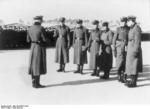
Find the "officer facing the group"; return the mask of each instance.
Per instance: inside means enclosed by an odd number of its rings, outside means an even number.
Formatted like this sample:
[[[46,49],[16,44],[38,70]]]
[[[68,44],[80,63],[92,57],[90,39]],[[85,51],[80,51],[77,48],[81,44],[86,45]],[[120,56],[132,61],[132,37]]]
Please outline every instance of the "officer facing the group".
[[[73,73],[79,73],[83,74],[83,65],[87,63],[87,46],[88,42],[87,35],[87,30],[82,24],[82,19],[81,21],[80,19],[76,21],[77,25],[77,26],[74,31],[73,35],[73,39],[74,53],[74,64],[77,64],[77,70]]]
[[[59,18],[60,24],[56,29],[54,33],[54,37],[57,37],[56,46],[56,53],[55,62],[60,64],[60,66],[58,70],[56,71],[61,72],[65,72],[65,64],[69,62],[69,56],[70,40],[70,31],[69,27],[65,25],[65,19],[66,18],[62,17],[60,19]]]
[[[141,51],[141,27],[140,29],[139,25],[137,25],[136,21],[136,17],[134,16],[129,16],[128,19],[128,25],[130,28],[128,36],[128,43],[126,64],[126,70],[127,78],[126,85],[129,87],[136,87],[137,83],[136,85],[137,81],[138,73],[139,72],[138,65],[141,63],[139,63]]]
[[[108,22],[104,22],[102,25],[102,31],[103,29],[101,37],[102,43],[102,50],[101,57],[101,61],[100,65],[101,69],[102,70],[104,71],[104,75],[100,77],[103,79],[109,79],[109,73],[112,67],[112,58],[113,60],[112,55],[112,48],[111,48],[113,36],[113,32],[109,29]]]
[[[41,26],[42,20],[43,17],[41,16],[36,16],[34,19],[34,25],[29,28],[27,32],[27,42],[30,42],[31,44],[31,49],[30,60],[29,69],[29,73],[32,77],[32,81],[34,89],[35,88],[41,88],[45,86],[40,85],[40,75],[42,74],[46,74],[46,54],[45,43],[46,41],[44,28]]]
[[[118,27],[114,36],[113,41],[113,46],[114,56],[116,57],[116,61],[117,69],[118,79],[120,82],[124,82],[124,78],[125,74],[124,76],[125,68],[126,52],[127,41],[129,28],[127,25],[127,19],[128,21],[127,17],[122,17],[120,20],[120,27]]]
[[[90,61],[89,65],[90,69],[93,69],[93,74],[92,72],[91,76],[99,76],[98,68],[100,63],[98,62],[100,62],[101,48],[101,32],[99,28],[99,22],[98,20],[94,20],[92,23],[94,27],[93,31],[92,29],[91,31],[89,40],[88,45],[88,50],[90,53]]]

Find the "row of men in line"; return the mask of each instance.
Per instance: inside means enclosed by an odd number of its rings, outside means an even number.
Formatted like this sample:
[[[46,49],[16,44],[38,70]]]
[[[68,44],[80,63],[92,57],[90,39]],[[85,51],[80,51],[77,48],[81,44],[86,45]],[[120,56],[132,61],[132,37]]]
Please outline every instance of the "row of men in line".
[[[105,79],[109,79],[109,74],[112,67],[112,58],[113,52],[115,57],[117,57],[117,66],[118,80],[124,83],[129,87],[136,87],[136,85],[139,69],[139,63],[141,51],[141,28],[136,23],[136,17],[132,16],[127,17],[120,18],[120,26],[117,30],[115,34],[110,30],[108,22],[104,22],[101,29],[99,29],[99,21],[95,19],[92,23],[94,29],[90,33],[90,37],[88,41],[87,34],[87,30],[82,24],[82,19],[76,20],[77,26],[74,31],[73,36],[74,59],[74,64],[78,65],[77,66],[77,70],[73,73],[78,73],[83,74],[83,70],[84,64],[87,64],[87,51],[91,52],[90,53],[90,59],[89,66],[93,71],[92,76],[99,76],[100,71],[104,71],[104,75],[99,78]],[[30,27],[27,33],[27,41],[31,43],[31,53],[29,69],[29,74],[31,74],[32,79],[33,87],[38,88],[45,87],[40,84],[40,74],[46,74],[46,52],[44,44],[46,40],[43,27],[41,25],[43,18],[42,16],[36,16],[34,19],[35,22],[34,25]],[[69,50],[71,46],[70,43],[70,31],[69,27],[65,25],[65,19],[63,16],[60,20],[60,25],[56,29],[53,36],[57,38],[56,45],[56,54],[55,62],[60,64],[60,68],[56,71],[61,72],[65,72],[65,66],[69,61]],[[127,50],[127,56],[125,55]]]

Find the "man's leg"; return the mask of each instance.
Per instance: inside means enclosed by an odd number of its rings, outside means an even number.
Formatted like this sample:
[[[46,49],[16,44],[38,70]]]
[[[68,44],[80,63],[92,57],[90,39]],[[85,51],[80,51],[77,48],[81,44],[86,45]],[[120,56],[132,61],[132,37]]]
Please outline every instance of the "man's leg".
[[[80,67],[80,73],[83,74],[83,66],[85,65],[81,64]]]
[[[73,73],[80,73],[80,65],[77,65],[77,70]]]
[[[62,70],[62,64],[60,64],[59,69],[58,68],[57,72],[61,72]]]
[[[92,76],[96,76],[96,69],[94,69],[92,74],[90,75]]]
[[[121,72],[120,68],[118,68],[117,72],[118,78],[119,83],[121,80]]]
[[[32,87],[36,88],[34,87],[36,87],[36,82],[35,75],[34,77],[32,73],[31,75],[32,81]]]
[[[62,71],[65,72],[65,64],[62,64]]]
[[[41,85],[40,82],[40,76],[35,76],[35,85],[36,83],[35,88],[44,88],[46,86]]]
[[[100,79],[109,79],[109,74],[110,70],[109,69],[105,69],[104,71],[104,75],[100,77],[102,78]]]

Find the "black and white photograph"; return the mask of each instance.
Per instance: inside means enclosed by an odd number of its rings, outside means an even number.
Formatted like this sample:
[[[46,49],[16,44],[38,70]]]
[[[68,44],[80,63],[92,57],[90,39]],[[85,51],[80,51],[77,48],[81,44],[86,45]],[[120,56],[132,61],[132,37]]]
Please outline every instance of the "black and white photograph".
[[[49,105],[113,105],[150,105],[150,0],[0,0],[0,103],[1,109],[25,109],[32,108],[31,105]]]

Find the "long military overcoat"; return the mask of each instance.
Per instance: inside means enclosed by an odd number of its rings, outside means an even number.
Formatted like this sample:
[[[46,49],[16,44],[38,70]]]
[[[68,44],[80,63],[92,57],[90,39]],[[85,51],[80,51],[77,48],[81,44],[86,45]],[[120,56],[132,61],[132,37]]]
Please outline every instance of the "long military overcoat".
[[[113,36],[113,32],[110,30],[106,30],[108,31],[103,31],[101,36],[102,44],[102,51],[101,58],[101,62],[100,66],[101,70],[110,70],[112,67],[112,60],[113,62],[112,53],[112,48],[111,48]]]
[[[138,67],[139,67],[141,55],[141,29],[136,23],[134,26],[130,28],[128,38],[128,45],[126,61],[126,74],[129,75],[136,75],[138,73],[139,69]]]
[[[127,46],[128,38],[129,27],[127,26],[123,27],[121,27],[117,28],[117,30],[113,38],[113,47],[116,49],[113,49],[117,51],[115,51],[117,55],[116,56],[116,64],[117,72],[119,70],[123,70],[124,72],[125,68],[126,54],[125,47]]]
[[[65,26],[59,26],[57,27],[55,32],[54,33],[54,37],[57,37],[56,46],[55,61],[57,63],[64,64],[69,62],[69,54],[70,40],[70,30],[68,26],[64,25]]]
[[[101,31],[98,29],[94,29],[96,30],[92,30],[90,34],[89,43],[88,41],[88,46],[90,49],[90,59],[89,68],[92,69],[96,69],[99,65],[100,61],[99,58],[100,60],[99,55],[100,50],[101,52],[101,46],[100,48],[101,44]]]
[[[82,27],[75,28],[73,35],[73,39],[74,53],[74,64],[83,65],[81,64],[86,64],[87,62],[87,49],[86,51],[88,42],[87,36],[87,32],[86,28],[82,26]]]
[[[46,50],[44,42],[46,42],[46,39],[44,33],[44,28],[42,26],[38,25],[34,25],[30,27],[27,33],[27,42],[31,42],[31,50],[30,54],[29,69],[29,74],[32,74],[34,76],[38,76],[42,74],[46,74]]]

